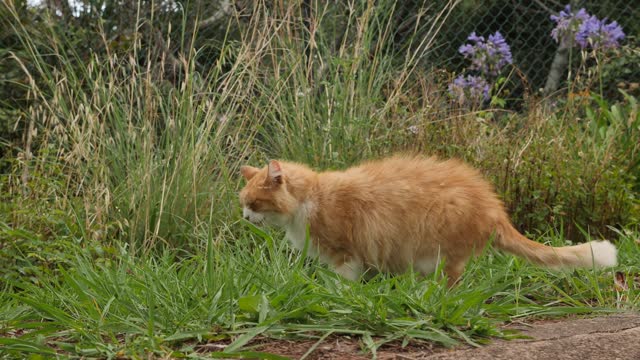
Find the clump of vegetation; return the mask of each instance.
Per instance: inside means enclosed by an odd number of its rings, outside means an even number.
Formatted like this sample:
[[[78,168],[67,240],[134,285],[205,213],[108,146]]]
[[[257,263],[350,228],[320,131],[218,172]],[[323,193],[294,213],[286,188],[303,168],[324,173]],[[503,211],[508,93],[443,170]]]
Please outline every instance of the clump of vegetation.
[[[637,238],[640,117],[636,98],[625,93],[619,103],[586,92],[547,102],[529,95],[520,113],[500,105],[506,84],[516,81],[511,71],[491,84],[493,99],[471,109],[459,105],[447,90],[455,75],[444,69],[426,69],[420,61],[447,20],[447,9],[419,19],[407,46],[399,46],[395,37],[399,32],[394,4],[357,4],[352,7],[256,4],[227,19],[210,44],[203,44],[198,32],[212,32],[212,25],[194,20],[198,9],[186,8],[184,18],[145,8],[126,22],[93,27],[80,18],[75,32],[65,31],[55,14],[11,2],[1,4],[1,24],[12,30],[0,66],[13,69],[0,82],[18,93],[20,100],[1,103],[0,119],[14,118],[13,135],[3,143],[5,172],[0,179],[0,285],[0,342],[7,357],[27,352],[51,355],[57,351],[81,356],[136,357],[146,352],[166,357],[195,353],[198,344],[218,341],[228,354],[243,351],[256,336],[322,337],[331,334],[356,334],[371,352],[387,341],[423,339],[449,345],[459,342],[480,343],[493,336],[508,336],[493,325],[513,317],[637,309],[640,300],[638,286],[617,287],[610,273],[581,271],[555,274],[490,251],[470,266],[461,286],[448,292],[437,279],[419,279],[410,273],[393,279],[382,275],[367,283],[346,283],[313,261],[303,261],[283,243],[281,234],[241,223],[236,193],[240,186],[239,165],[279,158],[302,161],[320,169],[345,167],[364,159],[404,151],[460,157],[483,170],[503,196],[519,229],[556,244],[603,235],[614,236],[621,253],[619,273],[630,280],[639,272]],[[162,31],[156,20],[179,25],[177,32]]]

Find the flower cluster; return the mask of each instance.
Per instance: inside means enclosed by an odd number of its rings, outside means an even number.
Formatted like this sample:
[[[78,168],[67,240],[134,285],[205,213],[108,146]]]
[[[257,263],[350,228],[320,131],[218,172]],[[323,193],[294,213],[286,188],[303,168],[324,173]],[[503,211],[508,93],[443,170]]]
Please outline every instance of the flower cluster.
[[[580,26],[585,20],[589,18],[589,15],[584,8],[582,8],[574,14],[571,9],[571,5],[567,5],[558,15],[553,15],[550,17],[552,21],[556,22],[556,26],[551,33],[552,38],[557,42],[565,44],[569,42]]]
[[[468,38],[471,43],[463,45],[459,48],[459,52],[466,58],[471,60],[472,64],[470,69],[479,71],[482,75],[492,77],[497,76],[502,69],[508,64],[512,64],[512,56],[510,48],[503,36],[498,31],[486,39],[482,36],[478,36],[474,31]]]
[[[449,85],[448,89],[451,96],[456,99],[461,105],[466,104],[479,104],[483,101],[489,99],[489,91],[490,87],[487,81],[482,77],[469,75],[465,77],[461,74]]]
[[[608,22],[606,18],[601,20],[595,16],[588,14],[583,7],[575,13],[573,13],[569,4],[556,16],[551,16],[551,20],[557,23],[551,34],[551,36],[558,42],[566,45],[572,38],[582,49],[591,48],[595,50],[615,48],[619,46],[619,42],[624,39],[625,35],[621,27],[616,21]]]
[[[578,31],[575,36],[576,42],[583,48],[590,47],[594,49],[607,49],[619,47],[619,42],[624,39],[625,35],[620,25],[615,21],[608,23],[607,24],[606,19],[600,20],[596,16],[592,16],[582,23]]]
[[[457,100],[460,105],[467,105],[476,106],[481,104],[490,98],[489,92],[491,87],[490,83],[497,77],[505,66],[513,62],[510,48],[503,36],[498,32],[486,37],[478,36],[474,31],[467,39],[470,43],[464,44],[459,48],[459,52],[467,59],[471,59],[471,65],[469,69],[478,73],[478,76],[468,75],[460,75],[450,84],[448,90],[451,97]]]

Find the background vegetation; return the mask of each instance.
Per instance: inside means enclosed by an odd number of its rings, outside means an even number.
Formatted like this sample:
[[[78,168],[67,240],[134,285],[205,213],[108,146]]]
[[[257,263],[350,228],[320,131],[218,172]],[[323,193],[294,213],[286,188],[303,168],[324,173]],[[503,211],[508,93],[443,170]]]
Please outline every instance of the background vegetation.
[[[0,353],[12,358],[26,352],[100,357],[195,354],[205,342],[221,342],[227,354],[247,350],[255,336],[321,338],[333,333],[358,335],[370,352],[390,340],[423,339],[449,345],[461,340],[476,344],[491,336],[506,336],[494,324],[517,317],[631,309],[639,305],[637,228],[640,163],[640,119],[637,100],[624,74],[610,70],[610,77],[595,77],[595,64],[580,63],[580,73],[555,97],[543,98],[529,91],[514,100],[505,90],[522,85],[518,62],[510,69],[491,106],[470,109],[454,105],[446,91],[453,70],[424,63],[437,38],[458,30],[447,27],[454,1],[433,9],[418,6],[410,27],[396,3],[244,2],[211,4],[199,2],[84,2],[66,6],[64,1],[33,8],[20,0],[0,4],[0,48],[0,126],[3,131],[0,194],[0,286]],[[491,251],[469,267],[462,286],[450,292],[441,287],[438,278],[421,280],[410,274],[394,278],[382,276],[362,285],[344,282],[315,262],[300,260],[300,255],[289,250],[276,229],[258,229],[240,221],[237,197],[240,164],[259,165],[274,157],[302,161],[320,169],[343,168],[365,159],[399,151],[460,157],[482,169],[504,199],[518,228],[542,241],[557,245],[606,235],[616,241],[621,253],[617,284],[610,272],[551,273]],[[624,64],[637,55],[637,28],[606,64]],[[604,81],[615,95],[605,95],[595,80]],[[621,78],[624,90],[614,89]]]

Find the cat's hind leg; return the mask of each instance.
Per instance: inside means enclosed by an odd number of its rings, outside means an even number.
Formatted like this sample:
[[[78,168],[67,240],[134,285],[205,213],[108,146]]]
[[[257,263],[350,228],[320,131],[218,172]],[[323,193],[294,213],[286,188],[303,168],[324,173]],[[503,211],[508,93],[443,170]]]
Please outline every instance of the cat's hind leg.
[[[466,262],[465,258],[461,259],[457,258],[447,257],[443,259],[438,256],[432,257],[424,257],[415,262],[414,268],[424,277],[431,276],[439,267],[440,261],[444,261],[444,274],[447,278],[449,287],[454,286],[463,273]]]
[[[450,288],[454,286],[459,280],[464,270],[466,262],[466,259],[462,260],[456,259],[447,259],[444,268],[445,275],[447,276],[448,286]]]

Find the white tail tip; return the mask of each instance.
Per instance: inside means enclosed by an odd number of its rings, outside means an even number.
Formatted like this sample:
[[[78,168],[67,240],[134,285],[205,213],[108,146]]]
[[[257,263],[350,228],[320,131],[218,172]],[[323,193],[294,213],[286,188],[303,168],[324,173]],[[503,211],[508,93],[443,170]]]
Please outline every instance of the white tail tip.
[[[591,245],[589,250],[593,255],[593,260],[594,264],[598,267],[611,267],[617,265],[617,248],[610,242],[605,240],[603,241],[594,241],[587,244]]]

